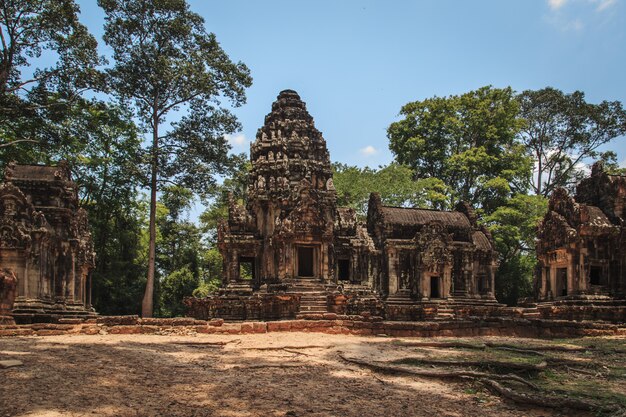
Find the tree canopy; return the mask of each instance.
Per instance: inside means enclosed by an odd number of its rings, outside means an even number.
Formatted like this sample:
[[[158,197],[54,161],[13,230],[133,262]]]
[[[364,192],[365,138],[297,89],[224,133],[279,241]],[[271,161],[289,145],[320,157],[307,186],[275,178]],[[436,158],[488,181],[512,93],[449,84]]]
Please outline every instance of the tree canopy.
[[[379,192],[382,201],[386,204],[395,206],[414,207],[440,208],[447,205],[449,188],[440,180],[436,178],[427,178],[413,181],[413,172],[409,167],[393,163],[378,169],[373,169],[368,167],[362,168],[337,163],[333,165],[333,179],[337,192],[337,205],[354,208],[360,217],[364,218],[367,213],[367,204],[371,192]]]
[[[531,191],[538,195],[548,196],[556,187],[570,187],[578,181],[585,172],[581,169],[588,159],[614,159],[614,152],[600,153],[597,148],[626,133],[626,114],[621,103],[617,101],[603,101],[599,104],[587,103],[583,92],[578,91],[568,94],[554,88],[548,87],[537,91],[526,90],[517,96],[520,106],[520,115],[524,122],[519,135],[535,165]]]
[[[214,175],[225,172],[229,166],[228,145],[223,134],[235,132],[240,127],[234,115],[221,105],[221,99],[227,98],[234,107],[245,103],[245,88],[251,84],[250,72],[242,62],[233,63],[217,42],[215,35],[205,30],[203,18],[190,10],[185,0],[97,0],[105,12],[105,41],[113,50],[114,65],[108,72],[113,92],[123,101],[133,103],[138,118],[145,124],[151,134],[151,145],[149,149],[150,179],[149,249],[147,282],[142,309],[143,317],[152,316],[156,247],[156,208],[158,184],[165,181],[200,192],[205,191],[215,185]],[[181,116],[163,135],[160,130],[170,114],[175,111]]]
[[[435,178],[440,180],[451,189],[447,204],[448,209],[453,207],[456,201],[463,200],[488,212],[492,211],[514,192],[525,191],[531,170],[531,161],[522,145],[515,140],[522,125],[515,95],[511,88],[498,89],[491,87],[484,87],[464,94],[445,97],[435,97],[406,104],[401,109],[402,120],[392,123],[388,129],[389,145],[397,162],[413,168],[415,179]]]

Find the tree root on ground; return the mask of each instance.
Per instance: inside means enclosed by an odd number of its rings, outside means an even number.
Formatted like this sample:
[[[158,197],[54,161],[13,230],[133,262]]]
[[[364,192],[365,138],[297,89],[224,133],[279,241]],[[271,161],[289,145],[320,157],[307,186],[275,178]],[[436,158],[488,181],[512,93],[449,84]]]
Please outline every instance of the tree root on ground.
[[[421,342],[408,342],[396,340],[392,342],[397,346],[416,347],[430,347],[453,348],[460,348],[469,349],[484,350],[487,346],[484,344],[476,344],[460,342],[437,342],[433,341]]]
[[[477,380],[487,387],[501,396],[517,403],[526,404],[549,408],[566,408],[587,411],[592,411],[598,409],[598,405],[597,404],[581,400],[564,398],[552,396],[545,396],[533,394],[529,395],[515,391],[500,384],[493,379],[485,378]]]
[[[539,356],[545,356],[544,351],[577,352],[583,352],[595,349],[591,347],[576,347],[552,345],[532,346],[527,347],[508,344],[504,343],[486,342],[480,344],[476,344],[463,342],[451,342],[447,341],[443,342],[430,341],[424,342],[413,342],[395,341],[396,344],[400,346],[415,347],[431,347],[454,348],[480,350],[484,350],[488,347],[490,348],[515,352],[520,353],[531,354]],[[616,349],[615,349],[616,353],[621,353]]]
[[[496,381],[513,381],[524,384],[536,391],[542,390],[534,384],[516,375],[499,375],[482,372],[466,371],[437,371],[408,369],[403,367],[389,366],[370,362],[354,358],[349,358],[340,353],[339,357],[346,362],[366,368],[376,372],[394,375],[415,376],[429,378],[446,379],[472,380],[482,384],[486,387],[502,397],[517,403],[537,406],[549,408],[567,408],[585,411],[593,411],[598,409],[598,405],[594,403],[582,400],[565,398],[555,396],[541,395],[536,393],[530,394],[525,394],[504,386]]]
[[[574,352],[584,352],[591,349],[584,347],[578,347],[568,346],[552,345],[530,346],[520,346],[503,343],[498,343],[486,341],[485,346],[493,348],[503,348],[512,349],[529,352],[531,351],[535,352],[546,351]]]
[[[403,367],[391,366],[378,364],[353,358],[346,357],[340,353],[339,357],[346,362],[354,364],[382,373],[394,375],[405,375],[416,376],[439,379],[468,379],[491,378],[496,380],[513,381],[523,384],[535,390],[539,389],[536,385],[525,379],[513,374],[501,375],[496,375],[484,372],[461,370],[452,370],[446,371],[432,370],[410,369]]]
[[[541,371],[546,369],[548,364],[545,360],[538,364],[532,364],[515,362],[493,361],[484,360],[482,361],[456,360],[437,360],[422,358],[417,358],[407,357],[396,363],[405,363],[408,361],[413,361],[428,365],[452,366],[459,367],[478,367],[482,368],[486,367],[495,368],[502,368],[514,370],[533,371]]]
[[[242,370],[253,369],[276,368],[284,369],[310,367],[310,365],[303,363],[297,364],[299,363],[284,363],[282,364],[253,364],[242,366],[235,366],[231,369],[238,369]]]
[[[312,349],[316,348],[323,349],[328,349],[333,346],[324,346],[310,345],[306,345],[304,346],[279,346],[257,347],[245,347],[242,349],[249,350],[284,350],[289,349],[293,350],[302,349]]]

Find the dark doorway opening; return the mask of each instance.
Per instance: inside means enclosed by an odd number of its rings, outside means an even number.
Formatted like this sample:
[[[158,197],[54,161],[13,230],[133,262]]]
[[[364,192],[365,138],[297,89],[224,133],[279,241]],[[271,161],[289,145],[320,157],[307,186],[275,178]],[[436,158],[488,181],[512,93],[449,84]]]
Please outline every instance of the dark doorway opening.
[[[478,281],[478,290],[479,294],[482,294],[488,292],[490,288],[489,287],[489,282],[486,275],[484,274],[480,274],[479,273],[477,283]]]
[[[298,247],[298,276],[303,277],[314,277],[314,248],[310,247]]]
[[[349,259],[339,259],[338,262],[338,279],[344,281],[349,281],[350,279],[350,264]]]
[[[239,280],[254,280],[255,276],[255,258],[251,257],[239,257]]]
[[[567,296],[567,268],[558,268],[557,270],[556,283],[556,287],[557,295],[560,296]]]
[[[439,277],[437,276],[431,276],[430,279],[430,298],[440,298]]]
[[[595,266],[591,266],[590,271],[590,285],[604,285],[602,270],[602,267]]]

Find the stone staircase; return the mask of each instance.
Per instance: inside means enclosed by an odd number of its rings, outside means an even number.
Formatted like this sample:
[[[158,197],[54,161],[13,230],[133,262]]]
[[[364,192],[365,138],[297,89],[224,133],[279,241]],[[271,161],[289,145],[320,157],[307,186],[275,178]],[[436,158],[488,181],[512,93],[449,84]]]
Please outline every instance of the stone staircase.
[[[291,293],[297,293],[301,295],[300,302],[299,315],[316,314],[323,314],[328,312],[327,301],[327,292],[324,284],[317,279],[299,278],[294,280],[289,291]]]

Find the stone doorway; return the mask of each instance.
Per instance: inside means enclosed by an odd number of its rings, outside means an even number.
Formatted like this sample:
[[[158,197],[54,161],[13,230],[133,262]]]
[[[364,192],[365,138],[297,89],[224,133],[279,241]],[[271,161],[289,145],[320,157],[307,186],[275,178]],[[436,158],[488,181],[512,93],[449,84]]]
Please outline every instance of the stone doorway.
[[[430,279],[430,297],[431,299],[435,298],[439,298],[441,297],[440,292],[439,280],[439,276],[431,276]]]
[[[556,295],[559,296],[567,296],[567,268],[559,268],[557,269],[556,280]]]
[[[314,247],[298,247],[297,253],[298,255],[298,263],[297,267],[298,273],[298,277],[314,277]]]
[[[340,259],[336,262],[338,262],[338,280],[343,281],[349,281],[350,279],[350,260],[348,259]]]

